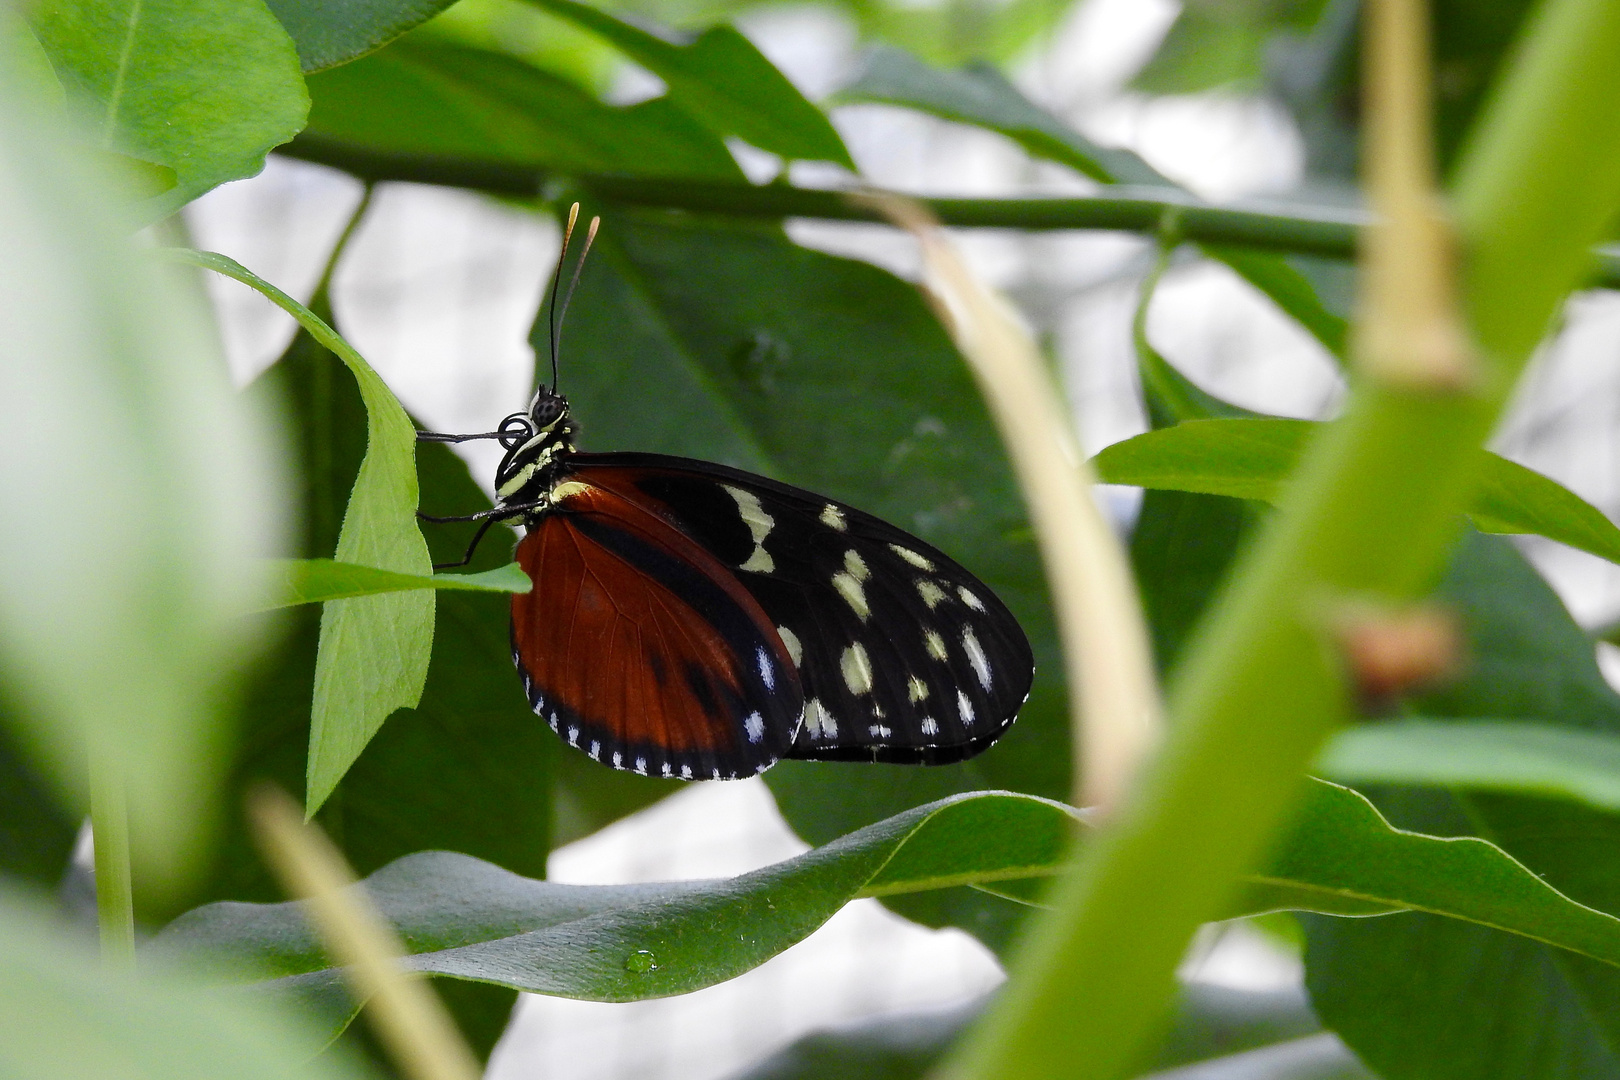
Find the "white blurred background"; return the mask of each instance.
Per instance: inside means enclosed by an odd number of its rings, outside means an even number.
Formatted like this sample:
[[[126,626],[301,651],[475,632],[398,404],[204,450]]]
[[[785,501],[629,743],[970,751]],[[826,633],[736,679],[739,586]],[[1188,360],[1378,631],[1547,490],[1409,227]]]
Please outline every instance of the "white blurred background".
[[[848,907],[811,938],[745,977],[686,997],[621,1006],[526,997],[488,1072],[495,1080],[676,1080],[724,1078],[808,1031],[893,1014],[961,1005],[1003,978],[995,958],[966,933],[925,930],[863,900]],[[525,336],[559,241],[550,222],[476,195],[446,189],[384,184],[335,281],[334,302],[342,329],[417,415],[437,430],[480,430],[525,404],[533,367]],[[1266,100],[1227,93],[1148,98],[1123,89],[1180,9],[1172,0],[1083,0],[1015,73],[1024,92],[1100,142],[1131,147],[1172,178],[1214,201],[1283,193],[1300,183],[1304,151],[1286,111]],[[1145,241],[1118,234],[958,232],[956,237],[982,275],[1012,296],[1057,356],[1086,448],[1092,452],[1145,428],[1133,378],[1129,323],[1151,254]],[[1325,416],[1338,397],[1335,369],[1316,343],[1222,265],[1192,261],[1169,271],[1152,303],[1148,336],[1176,365],[1217,394],[1256,409],[1299,416]],[[1611,515],[1620,507],[1614,433],[1620,430],[1620,298],[1609,292],[1579,297],[1496,444],[1499,450],[1562,481]],[[605,883],[732,875],[803,851],[757,780],[699,786],[553,854],[550,874],[560,882]],[[274,158],[261,176],[214,191],[186,212],[196,245],[225,253],[296,295],[307,297],[332,242],[360,197],[359,183],[323,167]],[[886,106],[838,108],[833,117],[868,182],[922,194],[980,195],[1090,191],[1089,182],[1028,157],[1001,137]],[[740,25],[812,98],[820,98],[847,82],[856,59],[854,29],[828,9],[788,6],[749,14]],[[1243,988],[1298,987],[1302,974],[1296,957],[1250,929],[1207,934],[1188,959],[1186,976]],[[244,381],[281,353],[293,324],[255,294],[217,276],[210,281],[232,364]],[[1620,612],[1620,572],[1607,564],[1546,542],[1525,546],[1585,624],[1604,622]],[[790,222],[800,243],[873,261],[910,277],[914,267],[910,242],[876,226]],[[470,443],[469,458],[486,487],[499,449]],[[1113,491],[1108,504],[1124,525],[1135,510],[1134,492]],[[646,82],[631,72],[616,96],[633,97]],[[1259,1060],[1232,1076],[1273,1076]]]

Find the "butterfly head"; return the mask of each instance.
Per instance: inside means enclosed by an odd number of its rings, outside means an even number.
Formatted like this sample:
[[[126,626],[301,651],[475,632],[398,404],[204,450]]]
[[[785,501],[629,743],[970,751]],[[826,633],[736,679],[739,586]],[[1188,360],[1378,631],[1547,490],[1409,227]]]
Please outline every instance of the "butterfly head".
[[[503,504],[523,504],[535,502],[549,489],[563,460],[574,448],[575,425],[566,398],[542,386],[537,391],[527,411],[509,416],[501,423],[502,441],[507,451],[496,473],[497,496]]]

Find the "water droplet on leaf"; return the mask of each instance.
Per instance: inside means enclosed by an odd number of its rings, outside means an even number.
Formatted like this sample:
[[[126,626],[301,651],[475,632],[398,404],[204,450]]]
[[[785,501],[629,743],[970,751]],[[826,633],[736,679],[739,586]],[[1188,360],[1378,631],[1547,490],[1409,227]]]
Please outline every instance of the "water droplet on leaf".
[[[647,950],[637,950],[625,959],[625,968],[629,971],[636,974],[645,974],[656,970],[658,966],[655,955]]]

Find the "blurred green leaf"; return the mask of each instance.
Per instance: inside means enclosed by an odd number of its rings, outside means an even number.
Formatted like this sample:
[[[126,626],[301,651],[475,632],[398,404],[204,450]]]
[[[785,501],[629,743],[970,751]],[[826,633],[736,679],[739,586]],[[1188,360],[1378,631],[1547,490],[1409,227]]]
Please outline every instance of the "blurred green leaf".
[[[143,208],[148,220],[156,220],[220,183],[257,174],[269,149],[290,139],[303,126],[309,104],[292,41],[261,0],[100,0],[88,3],[46,0],[26,7],[27,16],[67,90],[69,101],[85,114],[101,146],[174,170],[176,187]]]
[[[1192,421],[1131,438],[1107,447],[1092,460],[1103,482],[1267,501],[1274,499],[1289,476],[1303,446],[1319,426],[1316,422],[1265,418],[1236,418]],[[1620,562],[1620,530],[1592,505],[1548,477],[1483,449],[1479,454],[1479,485],[1468,516],[1485,532],[1540,535],[1613,562]]]
[[[1373,921],[1306,918],[1308,983],[1319,1014],[1386,1080],[1550,1080],[1572,1076],[1602,1080],[1620,1076],[1620,1060],[1612,1049],[1620,1036],[1620,975],[1611,966],[1486,929],[1419,914],[1403,914]],[[1458,683],[1412,703],[1426,717],[1458,716],[1467,727],[1490,708],[1578,731],[1620,735],[1620,701],[1597,670],[1593,647],[1552,591],[1509,543],[1475,535],[1463,546],[1440,593],[1458,611],[1469,638],[1470,666]],[[1575,902],[1620,913],[1620,870],[1611,856],[1620,840],[1620,817],[1567,801],[1488,793],[1460,794],[1431,788],[1369,788],[1396,825],[1441,835],[1487,836]]]
[[[139,978],[105,970],[80,934],[70,933],[56,918],[13,893],[0,894],[0,1072],[10,1080],[61,1080],[67,1078],[214,1080],[225,1075],[237,1080],[350,1080],[371,1075],[346,1055],[313,1057],[323,1043],[308,1025],[283,1012],[271,1000],[234,994],[223,995],[176,970],[144,966]]]
[[[207,311],[195,282],[136,253],[116,212],[122,200],[78,155],[60,113],[41,103],[0,55],[0,233],[6,254],[0,299],[0,461],[0,643],[11,737],[35,768],[82,813],[88,746],[121,765],[127,776],[138,873],[159,890],[177,887],[212,830],[218,786],[217,761],[227,737],[216,716],[225,682],[252,646],[254,631],[238,615],[257,601],[264,582],[258,557],[272,554],[281,536],[280,456],[264,415],[244,407],[231,387]],[[58,529],[65,493],[81,490],[94,477],[97,520],[83,527]]]
[[[13,732],[16,721],[6,714],[13,708],[0,696],[0,880],[7,877],[47,888],[55,888],[69,867],[80,825],[17,745]]]
[[[434,592],[417,590],[330,601],[323,606],[320,650],[317,659],[305,800],[308,814],[317,811],[369,740],[396,708],[416,706],[421,696],[433,641]],[[170,256],[224,274],[252,287],[293,316],[313,338],[340,358],[357,381],[367,411],[367,448],[346,507],[336,547],[335,560],[416,576],[432,576],[432,560],[417,524],[416,428],[392,393],[361,356],[313,312],[222,254],[173,250]]]
[[[1240,89],[1253,90],[1262,82],[1264,46],[1270,35],[1270,27],[1223,15],[1212,3],[1190,3],[1184,6],[1151,59],[1132,79],[1133,88],[1153,94],[1189,94],[1234,84]],[[1254,4],[1224,5],[1239,10],[1261,8]]]
[[[469,159],[570,171],[742,179],[742,174],[721,140],[666,97],[627,107],[608,106],[571,83],[510,56],[429,37],[411,37],[365,59],[310,77],[311,120],[303,138],[396,155]]]
[[[831,123],[736,29],[722,23],[693,38],[668,31],[662,37],[576,0],[530,0],[539,7],[594,32],[666,82],[670,99],[718,134],[732,135],[788,159],[828,160],[854,170],[854,164]]]
[[[925,1076],[963,1029],[983,1012],[983,1000],[955,1008],[893,1017],[836,1030],[813,1032],[735,1076],[730,1080],[817,1080],[828,1076],[844,1080],[908,1080]],[[1182,987],[1168,1034],[1148,1068],[1155,1073],[1205,1062],[1228,1071],[1210,1075],[1240,1075],[1229,1055],[1265,1048],[1319,1033],[1321,1029],[1300,990],[1253,992],[1194,982]],[[1273,1080],[1289,1080],[1294,1074],[1264,1073]],[[1319,1073],[1309,1073],[1313,1080],[1330,1080]],[[1190,1073],[1185,1080],[1193,1080],[1206,1074]],[[1346,1072],[1344,1076],[1367,1076],[1362,1072]]]
[[[400,574],[361,565],[325,559],[300,559],[296,560],[273,560],[270,574],[281,586],[263,607],[268,609],[390,592],[423,589],[480,591],[506,593],[528,593],[533,583],[515,562],[495,569],[473,574],[453,573],[424,576]]]
[[[1348,360],[1349,320],[1329,308],[1322,300],[1317,286],[1286,257],[1242,247],[1205,243],[1202,247],[1207,254],[1224,263],[1267,296],[1303,327],[1342,365]]]
[[[266,4],[293,40],[303,71],[309,73],[347,63],[375,50],[450,7],[456,0],[287,0],[266,0]]]
[[[966,763],[929,769],[884,765],[783,762],[766,777],[792,828],[816,845],[890,815],[955,792],[1001,788],[1060,798],[1069,790],[1068,724],[1062,698],[1061,667],[1042,575],[1017,491],[991,423],[959,356],[914,287],[868,264],[807,250],[789,242],[778,227],[686,216],[608,210],[569,315],[560,375],[589,449],[654,451],[702,458],[761,472],[851,503],[906,528],[962,562],[1008,603],[1033,643],[1036,659],[1036,687],[1010,731],[993,749]],[[996,897],[966,896],[950,918],[969,928],[1008,924],[1023,913]],[[531,339],[544,356],[546,313],[542,310]]]
[[[1503,791],[1576,801],[1601,811],[1620,812],[1620,736],[1505,720],[1462,720],[1451,722],[1414,719],[1360,726],[1338,734],[1317,761],[1323,774],[1348,783],[1393,783]]]
[[[880,45],[868,51],[855,79],[836,94],[834,103],[875,102],[907,106],[945,119],[987,128],[1008,136],[1035,156],[1056,161],[1101,182],[1152,185],[1168,184],[1164,177],[1131,151],[1099,146],[1050,113],[1031,102],[991,65],[977,64],[950,71],[933,68],[902,49]]]
[[[531,712],[510,659],[507,596],[457,591],[440,595],[431,665],[419,707],[395,712],[364,750],[318,814],[318,821],[362,875],[422,848],[454,849],[530,876],[544,876],[548,851],[556,738]],[[297,551],[331,550],[366,447],[366,411],[357,386],[334,356],[303,333],[249,391],[255,396],[286,403],[300,451],[304,532]],[[230,787],[239,791],[265,779],[297,794],[305,781],[311,700],[320,620],[318,611],[304,608],[281,613],[290,631],[281,647],[258,664],[242,688],[242,748],[231,768]],[[189,907],[220,900],[273,901],[284,895],[262,865],[240,806],[236,806],[209,879],[178,904],[146,905],[142,915],[152,923],[165,922]],[[470,512],[490,506],[462,461],[443,445],[423,444],[417,460],[425,508],[445,513]],[[504,988],[468,984],[445,995],[464,1031],[483,1055],[494,1046],[516,994]],[[427,536],[435,559],[460,558],[473,525],[430,526]],[[469,568],[475,572],[501,566],[510,558],[512,533],[501,526],[486,537]]]
[[[1096,145],[1061,119],[1028,99],[997,70],[981,63],[953,70],[939,70],[894,47],[871,49],[857,78],[836,95],[837,102],[880,102],[908,107],[945,119],[986,128],[1011,138],[1031,155],[1062,164],[1103,183],[1180,188],[1132,151]],[[1211,257],[1226,264],[1266,295],[1342,361],[1344,355],[1347,321],[1324,306],[1311,282],[1281,255],[1226,245],[1205,244],[1202,249]],[[1175,233],[1174,216],[1165,217],[1167,234]]]

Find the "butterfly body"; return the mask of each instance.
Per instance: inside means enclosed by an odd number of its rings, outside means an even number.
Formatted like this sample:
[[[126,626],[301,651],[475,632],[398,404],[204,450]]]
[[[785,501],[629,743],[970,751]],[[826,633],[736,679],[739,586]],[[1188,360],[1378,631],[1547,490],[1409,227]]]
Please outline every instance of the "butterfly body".
[[[719,464],[656,454],[578,452],[567,400],[542,388],[527,413],[508,417],[500,430],[508,452],[497,472],[494,520],[520,519],[526,530],[515,555],[535,587],[512,598],[512,653],[531,705],[565,741],[602,763],[651,776],[725,780],[754,774],[783,758],[940,764],[965,759],[987,748],[1009,726],[1028,693],[1033,671],[1031,649],[1013,617],[989,589],[939,550],[871,515],[810,492]]]

